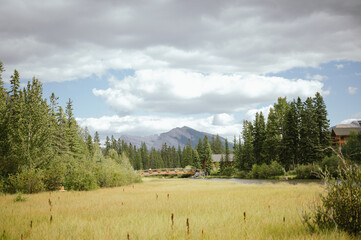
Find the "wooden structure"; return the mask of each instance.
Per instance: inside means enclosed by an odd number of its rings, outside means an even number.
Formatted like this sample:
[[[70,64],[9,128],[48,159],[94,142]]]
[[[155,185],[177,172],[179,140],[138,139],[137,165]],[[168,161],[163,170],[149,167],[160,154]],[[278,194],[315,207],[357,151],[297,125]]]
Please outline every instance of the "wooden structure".
[[[339,124],[332,128],[331,133],[331,135],[332,145],[340,147],[339,148],[339,150],[341,150],[344,143],[345,144],[347,142],[347,138],[350,136],[351,132],[355,132],[353,133],[357,134],[361,132],[361,121],[355,121],[349,124]]]
[[[197,173],[204,173],[204,169],[192,169],[174,168],[166,168],[162,169],[157,169],[141,170],[137,171],[142,175],[140,176],[146,176],[165,175],[193,175]]]
[[[216,168],[216,164],[220,164],[222,157],[223,157],[224,162],[225,160],[226,155],[224,154],[212,154],[212,160],[213,168]],[[231,165],[233,165],[233,161],[234,155],[235,154],[231,153],[229,155],[229,161]]]

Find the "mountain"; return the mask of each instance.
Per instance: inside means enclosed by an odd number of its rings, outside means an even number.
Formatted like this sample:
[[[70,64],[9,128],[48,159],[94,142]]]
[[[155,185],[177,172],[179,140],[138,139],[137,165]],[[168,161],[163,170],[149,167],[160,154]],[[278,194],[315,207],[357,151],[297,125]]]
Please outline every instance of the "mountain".
[[[200,137],[202,140],[206,135],[211,142],[212,136],[217,136],[212,134],[201,132],[185,126],[181,128],[175,128],[165,133],[161,133],[160,135],[144,136],[146,137],[134,136],[124,135],[119,138],[128,143],[132,143],[133,146],[137,146],[137,148],[141,146],[141,143],[145,142],[149,150],[153,147],[158,150],[160,149],[165,142],[168,146],[173,146],[177,148],[179,144],[181,148],[186,146],[188,139],[190,139],[193,148],[198,142]],[[226,142],[224,138],[220,137],[223,143]],[[233,145],[229,143],[231,150]]]

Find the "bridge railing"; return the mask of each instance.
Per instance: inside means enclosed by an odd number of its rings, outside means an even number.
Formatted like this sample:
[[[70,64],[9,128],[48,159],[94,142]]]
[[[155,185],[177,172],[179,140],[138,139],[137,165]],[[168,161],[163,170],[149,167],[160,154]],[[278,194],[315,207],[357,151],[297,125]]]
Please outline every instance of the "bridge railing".
[[[190,174],[194,174],[198,172],[203,173],[204,173],[204,169],[193,169],[175,168],[164,168],[160,169],[156,169],[142,170],[138,170],[138,171],[142,176],[159,175],[175,175]]]

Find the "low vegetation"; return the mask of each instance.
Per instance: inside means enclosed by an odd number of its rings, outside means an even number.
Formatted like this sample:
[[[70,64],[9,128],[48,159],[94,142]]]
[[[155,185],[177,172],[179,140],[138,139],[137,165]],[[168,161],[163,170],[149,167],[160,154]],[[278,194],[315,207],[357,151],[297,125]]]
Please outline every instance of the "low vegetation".
[[[301,219],[302,210],[324,190],[320,184],[313,183],[292,185],[287,183],[257,185],[253,184],[248,185],[229,182],[225,181],[221,182],[200,180],[178,179],[162,179],[146,178],[142,184],[136,184],[124,187],[100,189],[94,191],[80,192],[67,191],[63,192],[53,192],[24,195],[28,200],[24,202],[14,202],[14,195],[4,195],[0,197],[0,238],[7,239],[128,239],[162,239],[336,239],[351,239],[347,234],[330,230],[312,233],[303,226]]]

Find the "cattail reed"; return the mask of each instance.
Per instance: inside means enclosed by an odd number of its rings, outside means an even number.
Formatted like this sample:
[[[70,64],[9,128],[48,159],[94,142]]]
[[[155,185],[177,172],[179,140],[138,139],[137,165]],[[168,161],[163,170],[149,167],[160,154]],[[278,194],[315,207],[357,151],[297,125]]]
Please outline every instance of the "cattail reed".
[[[169,200],[169,192],[167,195],[167,199]]]
[[[50,225],[52,223],[53,219],[52,214],[49,221],[50,221]]]
[[[190,232],[189,221],[188,217],[186,221],[187,229],[187,233],[189,236]]]
[[[204,230],[202,228],[202,240],[204,239]]]
[[[33,221],[31,219],[30,223],[30,227],[32,230]]]
[[[246,212],[244,212],[243,216],[244,214],[244,221],[246,224]]]
[[[52,203],[49,197],[48,201],[50,208],[52,205]]]
[[[283,221],[285,224],[285,217],[283,217]]]
[[[156,200],[158,200],[158,194],[156,194]]]
[[[121,205],[124,206],[124,202],[122,202]]]
[[[123,193],[125,191],[123,187]]]
[[[21,234],[21,240],[23,240],[23,234]]]
[[[130,238],[130,236],[128,232],[127,234],[127,239],[129,240]]]
[[[174,215],[172,212],[171,217],[171,228],[173,231],[174,221]]]

